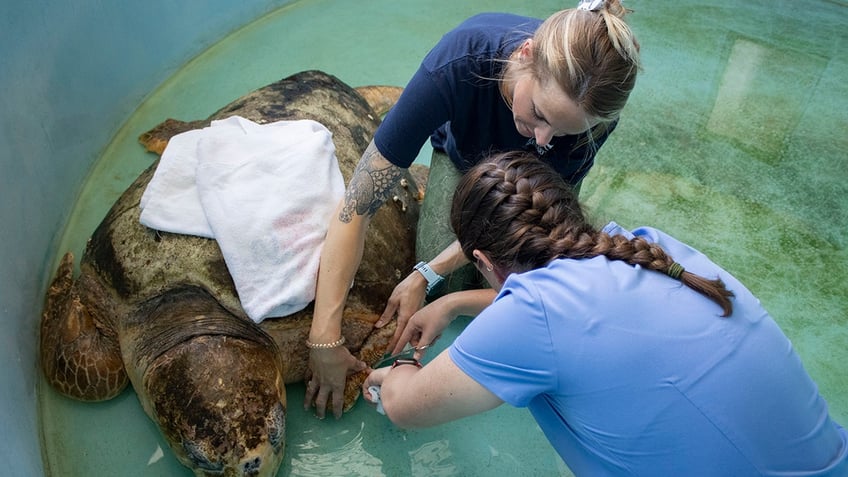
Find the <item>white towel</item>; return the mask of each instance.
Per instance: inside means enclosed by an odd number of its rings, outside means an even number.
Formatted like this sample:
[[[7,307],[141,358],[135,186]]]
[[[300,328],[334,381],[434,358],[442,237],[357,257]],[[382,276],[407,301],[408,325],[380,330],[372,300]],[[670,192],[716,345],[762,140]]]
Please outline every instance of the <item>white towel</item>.
[[[140,219],[142,224],[157,230],[214,238],[201,203],[196,184],[195,172],[197,165],[197,144],[200,138],[209,133],[209,127],[202,130],[192,130],[172,137],[162,155],[154,175],[148,184],[140,201],[141,214]]]
[[[331,134],[322,124],[308,120],[279,122],[262,125],[236,116],[213,122],[211,126],[178,141],[176,150],[169,156],[170,142],[150,183],[143,199],[142,224],[172,232],[208,236],[217,239],[245,312],[255,321],[292,314],[306,307],[314,298],[320,253],[330,217],[344,192],[344,183],[338,166]],[[194,193],[186,176],[194,158]],[[184,161],[189,164],[167,165],[160,175],[165,159]],[[202,217],[208,222],[210,235],[202,235]],[[183,152],[192,148],[182,143],[195,143],[193,158]],[[203,217],[197,216],[197,200]],[[170,188],[178,189],[169,195]]]

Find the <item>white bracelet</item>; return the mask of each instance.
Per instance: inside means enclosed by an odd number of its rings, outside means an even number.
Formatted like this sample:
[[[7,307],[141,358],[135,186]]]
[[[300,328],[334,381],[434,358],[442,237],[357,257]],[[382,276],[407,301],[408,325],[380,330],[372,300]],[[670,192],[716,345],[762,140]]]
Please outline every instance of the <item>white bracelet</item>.
[[[305,343],[308,348],[313,349],[330,349],[339,347],[343,345],[346,341],[345,337],[343,336],[337,340],[333,342],[327,343],[313,343],[308,340],[307,339]]]

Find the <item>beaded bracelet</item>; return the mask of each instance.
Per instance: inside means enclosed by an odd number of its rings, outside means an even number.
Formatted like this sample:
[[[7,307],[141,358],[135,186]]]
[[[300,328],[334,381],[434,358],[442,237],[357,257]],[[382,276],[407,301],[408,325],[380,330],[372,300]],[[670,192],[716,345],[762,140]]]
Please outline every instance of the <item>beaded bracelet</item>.
[[[308,348],[313,349],[330,349],[339,347],[343,345],[346,341],[345,337],[343,336],[337,340],[333,342],[327,343],[313,343],[307,340],[305,343]]]

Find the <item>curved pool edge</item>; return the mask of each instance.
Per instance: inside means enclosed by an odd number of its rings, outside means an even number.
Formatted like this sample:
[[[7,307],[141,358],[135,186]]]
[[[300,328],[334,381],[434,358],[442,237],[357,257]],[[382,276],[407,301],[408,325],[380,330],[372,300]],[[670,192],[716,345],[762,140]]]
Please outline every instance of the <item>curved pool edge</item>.
[[[49,472],[42,460],[37,393],[38,384],[37,349],[38,325],[44,294],[60,252],[57,248],[81,187],[104,147],[145,97],[182,65],[231,32],[269,12],[293,2],[289,0],[248,0],[236,3],[219,0],[174,3],[160,0],[134,5],[102,3],[73,5],[53,0],[37,0],[33,2],[0,5],[3,21],[0,55],[4,58],[4,73],[0,78],[0,152],[0,192],[0,223],[5,224],[0,233],[0,288],[0,359],[4,363],[0,391],[0,426],[6,436],[0,450],[0,467],[5,475],[43,476]]]

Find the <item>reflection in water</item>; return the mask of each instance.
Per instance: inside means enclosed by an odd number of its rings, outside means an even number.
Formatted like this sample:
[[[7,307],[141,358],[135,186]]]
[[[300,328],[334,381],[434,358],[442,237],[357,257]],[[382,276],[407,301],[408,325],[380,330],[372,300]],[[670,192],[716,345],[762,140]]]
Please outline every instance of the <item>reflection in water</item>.
[[[827,63],[826,59],[806,53],[780,49],[739,37],[733,44],[706,127],[711,132],[727,137],[755,151],[760,159],[772,165],[779,165],[785,152],[787,142],[794,133]],[[786,88],[786,78],[790,78],[796,87]]]
[[[386,476],[382,470],[382,461],[372,455],[363,448],[363,435],[364,423],[362,423],[357,433],[351,436],[351,432],[346,430],[334,435],[322,436],[319,441],[305,435],[302,443],[297,446],[296,457],[292,458],[291,463],[290,476],[327,476],[334,475],[378,477]]]
[[[521,462],[513,453],[506,453],[502,454],[499,450],[489,444],[490,457],[493,460],[500,458],[507,461],[511,464],[515,465],[520,466]],[[540,433],[542,432],[540,427],[536,426],[536,428]],[[559,470],[563,470],[562,466]]]
[[[738,119],[746,115],[742,114],[746,98],[751,96],[755,88],[755,78],[757,71],[761,69],[762,60],[765,55],[765,50],[762,46],[746,40],[737,40],[732,48],[716,99],[707,126],[710,131],[743,140],[747,134],[738,128]]]
[[[456,467],[451,461],[454,457],[447,440],[439,440],[423,444],[415,450],[409,452],[410,457],[411,475],[415,477],[434,476],[454,476],[458,475]]]

